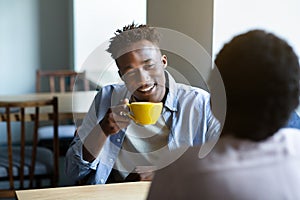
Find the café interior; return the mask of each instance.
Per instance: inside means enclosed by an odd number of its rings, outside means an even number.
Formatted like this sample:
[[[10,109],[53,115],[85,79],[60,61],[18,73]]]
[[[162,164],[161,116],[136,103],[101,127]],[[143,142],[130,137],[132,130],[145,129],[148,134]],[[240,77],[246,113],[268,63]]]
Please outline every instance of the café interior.
[[[0,149],[0,199],[56,199],[60,198],[67,199],[72,195],[72,199],[85,199],[87,194],[91,194],[90,199],[116,199],[125,197],[113,191],[119,190],[128,195],[128,199],[145,199],[151,182],[141,183],[129,183],[130,187],[118,186],[97,188],[93,186],[88,188],[78,186],[65,175],[64,156],[78,126],[79,126],[99,88],[110,83],[121,82],[114,62],[105,51],[107,47],[107,42],[116,30],[127,24],[134,22],[142,24],[146,23],[163,29],[168,34],[172,35],[170,43],[175,44],[175,48],[167,45],[165,50],[168,54],[168,70],[181,82],[195,86],[205,88],[206,74],[195,73],[195,65],[212,66],[211,61],[223,44],[235,34],[254,28],[265,28],[275,32],[288,39],[293,44],[297,44],[296,51],[300,52],[299,29],[295,28],[300,16],[296,9],[298,2],[290,0],[283,5],[276,1],[267,0],[263,3],[257,0],[242,3],[237,0],[222,1],[218,0],[189,0],[185,1],[177,0],[93,0],[89,1],[77,0],[0,0],[0,71],[1,75],[0,84]],[[3,157],[9,153],[3,149],[7,144],[7,140],[12,140],[14,144],[37,142],[37,146],[45,147],[49,150],[41,153],[36,152],[30,157],[50,161],[49,167],[56,172],[48,172],[37,177],[29,174],[30,168],[25,169],[25,174],[17,176],[9,176],[9,173],[17,173],[15,168],[10,170],[8,166],[9,161]],[[43,113],[39,118],[24,115],[24,126],[17,123],[23,120],[19,109],[7,108],[18,106],[28,107],[37,105],[46,110],[52,107],[50,114]],[[197,59],[191,60],[184,58],[180,52],[182,44],[187,41],[202,47]],[[279,19],[277,14],[279,10],[283,12],[289,11],[288,15],[281,14]],[[23,129],[31,134],[22,138]],[[12,188],[12,182],[17,182],[13,189],[9,192],[6,191]],[[34,131],[38,134],[37,138],[32,137]],[[19,183],[19,179],[25,179],[24,183]],[[9,154],[15,154],[14,147]],[[44,169],[35,167],[42,173]],[[6,136],[8,132],[12,133],[10,137]],[[38,103],[30,104],[35,99]],[[13,103],[20,101],[20,105]],[[11,118],[7,117],[8,111]],[[9,123],[11,128],[6,128]],[[25,188],[31,187],[32,191]],[[24,148],[21,152],[27,152]],[[179,67],[185,65],[184,69]],[[31,177],[33,181],[31,186]]]

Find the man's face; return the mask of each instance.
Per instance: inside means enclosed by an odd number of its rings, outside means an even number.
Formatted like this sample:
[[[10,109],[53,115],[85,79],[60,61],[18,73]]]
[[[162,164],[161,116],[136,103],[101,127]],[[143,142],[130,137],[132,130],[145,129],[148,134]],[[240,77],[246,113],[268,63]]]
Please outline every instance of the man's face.
[[[125,54],[116,59],[117,66],[118,66],[120,75],[122,79],[125,83],[127,88],[133,95],[136,101],[140,101],[159,102],[163,100],[166,90],[165,85],[166,81],[164,73],[164,69],[167,65],[167,59],[165,55],[162,56],[157,46],[146,40],[145,40],[132,44],[127,50]]]

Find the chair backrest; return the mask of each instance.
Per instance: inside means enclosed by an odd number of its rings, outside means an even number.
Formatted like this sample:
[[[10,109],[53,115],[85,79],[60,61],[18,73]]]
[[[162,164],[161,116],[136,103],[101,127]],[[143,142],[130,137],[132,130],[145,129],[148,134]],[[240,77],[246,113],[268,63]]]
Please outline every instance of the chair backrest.
[[[9,189],[4,190],[0,188],[0,197],[14,197],[15,193],[15,189],[24,189],[24,182],[29,183],[29,188],[33,188],[34,182],[39,178],[41,179],[46,178],[51,180],[51,186],[56,186],[59,175],[59,165],[58,161],[59,155],[58,130],[58,101],[57,97],[53,97],[52,99],[44,100],[25,101],[15,102],[8,102],[0,101],[0,107],[5,109],[5,113],[0,113],[0,122],[6,122],[7,142],[7,146],[1,147],[0,154],[0,166],[2,173],[0,170],[0,181],[9,181]],[[44,148],[37,147],[37,130],[41,121],[51,121],[54,129],[53,145],[54,153]],[[36,172],[38,171],[37,167],[49,165],[52,171],[48,171],[49,169],[44,170],[44,175],[42,171]],[[16,128],[12,129],[12,123],[16,124],[20,124],[20,133],[17,134],[14,132]],[[33,124],[33,133],[28,130],[32,127],[27,125],[28,123]],[[53,157],[53,162],[50,157],[43,157],[43,155],[49,155]],[[28,145],[28,136],[33,137]],[[15,108],[19,108],[19,112],[15,112]],[[45,163],[41,163],[44,159]],[[16,144],[15,140],[18,140]]]
[[[83,89],[81,89],[86,91],[90,90],[90,87],[89,82],[86,78],[86,74],[85,71],[81,72],[77,72],[73,70],[54,70],[50,71],[38,70],[36,72],[36,92],[41,92],[41,80],[43,79],[47,79],[49,83],[49,88],[50,92],[60,92],[73,91],[75,81],[82,81]]]

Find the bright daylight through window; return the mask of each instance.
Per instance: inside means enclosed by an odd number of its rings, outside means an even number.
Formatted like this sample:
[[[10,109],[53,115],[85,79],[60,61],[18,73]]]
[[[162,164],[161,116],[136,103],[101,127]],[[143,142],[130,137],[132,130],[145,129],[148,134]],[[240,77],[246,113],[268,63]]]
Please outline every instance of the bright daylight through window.
[[[73,12],[74,24],[73,30],[74,36],[73,42],[74,46],[74,65],[76,71],[86,70],[88,76],[91,80],[95,80],[99,85],[103,85],[108,82],[115,81],[119,79],[116,66],[113,62],[108,66],[103,66],[99,67],[99,63],[94,66],[88,66],[91,67],[87,70],[83,66],[89,57],[99,46],[104,47],[100,50],[107,48],[108,41],[116,30],[125,25],[134,22],[141,24],[146,22],[146,0],[108,0],[110,1],[102,0],[90,0],[86,1],[82,0],[74,0]],[[109,58],[109,54],[104,51],[100,52]],[[98,58],[103,55],[98,56],[100,51],[97,51]],[[126,12],[130,10],[134,10],[134,12]]]

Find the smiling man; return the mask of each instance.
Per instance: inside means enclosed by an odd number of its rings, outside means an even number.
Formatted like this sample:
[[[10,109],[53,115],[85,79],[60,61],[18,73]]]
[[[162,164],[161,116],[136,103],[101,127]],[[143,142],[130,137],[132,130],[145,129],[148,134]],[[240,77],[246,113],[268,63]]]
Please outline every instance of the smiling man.
[[[151,180],[154,169],[163,167],[176,160],[181,154],[176,151],[180,147],[186,147],[200,145],[208,141],[218,138],[220,125],[211,112],[210,103],[210,94],[202,89],[177,83],[165,69],[167,65],[167,55],[162,55],[159,45],[160,35],[155,28],[144,25],[131,24],[118,31],[115,36],[111,38],[110,45],[107,50],[115,60],[119,70],[119,74],[125,84],[108,85],[102,88],[95,97],[90,109],[83,122],[66,155],[66,174],[76,181],[83,181],[88,184],[98,184],[145,180]],[[124,113],[128,112],[128,102],[147,102],[163,102],[162,114],[155,124],[142,126],[129,119]]]

